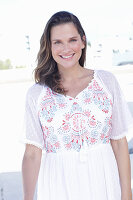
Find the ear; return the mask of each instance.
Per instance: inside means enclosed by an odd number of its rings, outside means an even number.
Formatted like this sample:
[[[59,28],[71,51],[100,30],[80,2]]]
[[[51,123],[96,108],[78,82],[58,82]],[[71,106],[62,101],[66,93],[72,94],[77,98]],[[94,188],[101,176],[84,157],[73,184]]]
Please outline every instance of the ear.
[[[83,46],[82,44],[82,49],[86,48],[85,47],[86,38],[84,34],[82,38],[82,42]]]

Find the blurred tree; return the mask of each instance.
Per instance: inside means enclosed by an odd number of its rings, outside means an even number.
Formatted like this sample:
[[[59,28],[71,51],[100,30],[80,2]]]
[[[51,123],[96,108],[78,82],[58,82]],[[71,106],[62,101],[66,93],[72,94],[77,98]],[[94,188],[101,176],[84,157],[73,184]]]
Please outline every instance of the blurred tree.
[[[1,61],[0,59],[0,70],[5,69],[12,69],[13,67],[10,60],[8,59],[4,60],[6,61]]]
[[[25,68],[26,66],[19,65],[14,67],[11,63],[10,59],[6,59],[5,61],[0,60],[0,70],[4,70],[16,68],[16,69],[21,68]]]

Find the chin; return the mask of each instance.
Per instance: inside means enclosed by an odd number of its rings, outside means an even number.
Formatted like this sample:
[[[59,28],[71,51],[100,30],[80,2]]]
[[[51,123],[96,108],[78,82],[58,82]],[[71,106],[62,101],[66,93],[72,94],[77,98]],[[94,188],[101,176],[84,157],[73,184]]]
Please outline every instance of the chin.
[[[59,68],[70,69],[71,69],[76,65],[59,65]]]
[[[62,63],[63,64],[60,63],[58,64],[59,68],[70,69],[74,67],[79,65],[79,63],[70,63],[66,64]]]

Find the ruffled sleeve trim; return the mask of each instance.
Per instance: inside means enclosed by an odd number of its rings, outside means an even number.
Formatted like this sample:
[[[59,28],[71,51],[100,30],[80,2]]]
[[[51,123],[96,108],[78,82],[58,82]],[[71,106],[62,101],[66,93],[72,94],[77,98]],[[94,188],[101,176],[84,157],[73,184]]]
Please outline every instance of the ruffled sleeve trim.
[[[131,124],[130,124],[127,131],[125,131],[121,134],[117,136],[111,136],[110,139],[117,140],[121,139],[125,137],[129,134],[129,130],[132,129],[133,129],[133,123]]]
[[[110,139],[117,140],[121,139],[125,137],[126,137],[127,133],[128,132],[126,132],[122,134],[117,136],[113,136],[113,138],[111,135]]]
[[[44,150],[44,147],[38,143],[33,141],[31,141],[27,139],[23,139],[19,141],[21,143],[26,145],[27,144],[33,145],[37,147],[42,150]]]

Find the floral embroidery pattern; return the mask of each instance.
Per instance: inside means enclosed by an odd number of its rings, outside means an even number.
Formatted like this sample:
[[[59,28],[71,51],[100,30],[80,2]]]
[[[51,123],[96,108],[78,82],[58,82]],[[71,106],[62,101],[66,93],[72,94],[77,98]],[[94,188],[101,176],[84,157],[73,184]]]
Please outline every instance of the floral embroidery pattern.
[[[65,99],[60,96],[57,95],[56,99],[56,103],[57,103],[59,109],[63,109],[66,108],[67,104],[65,101]]]
[[[94,80],[93,87],[93,92],[94,90],[93,95],[93,100],[96,105],[98,105],[98,108],[102,110],[103,112],[108,113],[109,111],[110,105],[112,105],[112,102],[111,101],[103,90],[104,89],[100,88],[99,84],[95,81]]]
[[[112,114],[110,118],[106,117],[108,118],[105,118],[105,125],[102,130],[102,132],[100,138],[103,142],[104,143],[109,143],[110,135],[111,131],[111,127],[112,123],[111,125],[112,121]]]
[[[49,127],[45,126],[45,127],[42,126],[43,131],[43,135],[45,143],[45,146],[46,152],[51,153],[49,152],[53,152],[55,153],[57,149],[61,148],[60,147],[60,144],[58,140],[57,135],[54,134],[54,130],[53,127]]]
[[[81,146],[84,142],[85,141],[89,144],[93,144],[97,142],[96,134],[98,137],[98,133],[97,131],[97,135],[95,130],[95,134],[91,135],[91,130],[95,129],[100,122],[97,121],[91,113],[91,111],[82,111],[81,107],[75,102],[74,102],[71,109],[71,112],[65,114],[64,119],[62,125],[58,130],[58,133],[63,135],[63,139],[62,139],[65,144],[64,145],[67,150],[69,149],[73,149],[77,151],[80,151]],[[65,132],[65,137],[63,133]]]
[[[51,122],[52,121],[54,116],[57,109],[57,106],[54,100],[54,98],[52,98],[51,93],[49,89],[49,87],[46,92],[47,95],[42,98],[41,107],[41,109],[39,113],[40,117],[40,118],[44,118],[47,122]]]
[[[87,88],[87,89],[82,91],[79,99],[69,98],[69,99],[62,95],[52,92],[52,90],[48,88],[46,89],[45,93],[42,97],[39,112],[39,116],[43,131],[43,135],[45,144],[45,148],[48,153],[53,152],[55,153],[62,150],[74,150],[79,152],[84,142],[89,146],[87,147],[100,143],[110,143],[110,137],[112,122],[112,102],[108,95],[95,79],[91,83]],[[100,112],[100,116],[95,113]],[[95,109],[95,112],[92,111]]]

